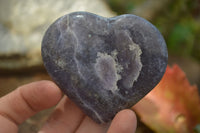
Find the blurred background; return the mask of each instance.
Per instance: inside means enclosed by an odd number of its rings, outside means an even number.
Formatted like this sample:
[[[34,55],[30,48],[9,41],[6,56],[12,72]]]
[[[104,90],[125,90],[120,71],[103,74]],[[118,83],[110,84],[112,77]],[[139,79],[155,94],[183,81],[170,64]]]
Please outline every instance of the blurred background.
[[[50,79],[43,66],[40,49],[43,35],[48,26],[59,17],[65,14],[75,11],[88,11],[106,17],[111,17],[122,14],[134,14],[145,18],[157,27],[163,35],[166,41],[169,52],[169,65],[178,64],[186,74],[191,84],[196,84],[200,89],[200,0],[55,0],[0,0],[0,97],[8,93],[23,84],[39,80]],[[20,133],[35,133],[44,122],[51,111],[50,109],[40,113],[24,122],[20,128]],[[139,127],[137,132],[153,132],[142,123],[139,123]]]

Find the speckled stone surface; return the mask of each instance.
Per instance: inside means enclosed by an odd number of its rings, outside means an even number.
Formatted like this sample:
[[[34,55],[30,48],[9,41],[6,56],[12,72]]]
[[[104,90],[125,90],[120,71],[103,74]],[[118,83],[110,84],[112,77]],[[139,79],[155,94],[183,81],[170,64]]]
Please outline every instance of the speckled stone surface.
[[[154,88],[161,79],[166,69],[168,56],[166,45],[162,36],[158,30],[150,23],[144,19],[134,15],[123,15],[111,18],[106,18],[85,12],[73,12],[75,13],[68,14],[58,19],[50,26],[46,32],[42,42],[42,55],[44,64],[49,74],[66,95],[73,101],[89,116],[98,123],[110,122],[116,113],[125,108],[131,107],[147,94],[151,90]]]

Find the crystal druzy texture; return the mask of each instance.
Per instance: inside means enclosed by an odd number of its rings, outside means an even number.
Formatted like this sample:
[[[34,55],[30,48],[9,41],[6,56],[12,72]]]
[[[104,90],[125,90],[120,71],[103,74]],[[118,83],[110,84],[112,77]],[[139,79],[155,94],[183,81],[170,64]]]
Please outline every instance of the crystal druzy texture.
[[[44,64],[49,74],[66,95],[73,101],[89,116],[98,123],[104,123],[112,120],[116,113],[125,108],[129,108],[136,103],[158,84],[164,74],[167,64],[168,55],[165,42],[159,31],[150,23],[144,19],[134,15],[123,15],[111,18],[106,18],[87,12],[73,12],[75,13],[68,14],[58,19],[50,26],[46,32],[42,42],[42,55]]]

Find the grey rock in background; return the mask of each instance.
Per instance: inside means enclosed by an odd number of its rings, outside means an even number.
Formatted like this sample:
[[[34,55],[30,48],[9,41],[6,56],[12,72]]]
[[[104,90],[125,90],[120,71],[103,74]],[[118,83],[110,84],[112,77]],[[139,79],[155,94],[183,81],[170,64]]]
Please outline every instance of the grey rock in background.
[[[86,11],[98,14],[102,16],[109,17],[114,16],[114,13],[107,7],[103,1],[99,0],[56,0],[58,1],[52,0],[1,0],[0,3],[0,72],[20,71],[24,71],[26,69],[35,68],[39,68],[43,66],[42,63],[40,51],[41,46],[41,42],[45,29],[55,20],[59,17],[65,14],[76,11]]]

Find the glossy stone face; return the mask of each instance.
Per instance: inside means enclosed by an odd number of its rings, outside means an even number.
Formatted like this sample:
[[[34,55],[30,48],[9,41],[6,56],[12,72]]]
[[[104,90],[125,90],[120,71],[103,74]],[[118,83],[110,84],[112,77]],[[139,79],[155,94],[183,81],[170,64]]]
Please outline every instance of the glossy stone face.
[[[110,121],[116,113],[125,108],[129,108],[136,103],[158,84],[162,77],[166,69],[168,56],[165,42],[159,31],[150,23],[144,19],[134,15],[123,15],[111,18],[106,18],[85,12],[74,12],[60,18],[52,24],[46,32],[42,44],[42,55],[44,64],[49,74],[66,95],[73,101],[89,116],[98,123],[104,123]]]

